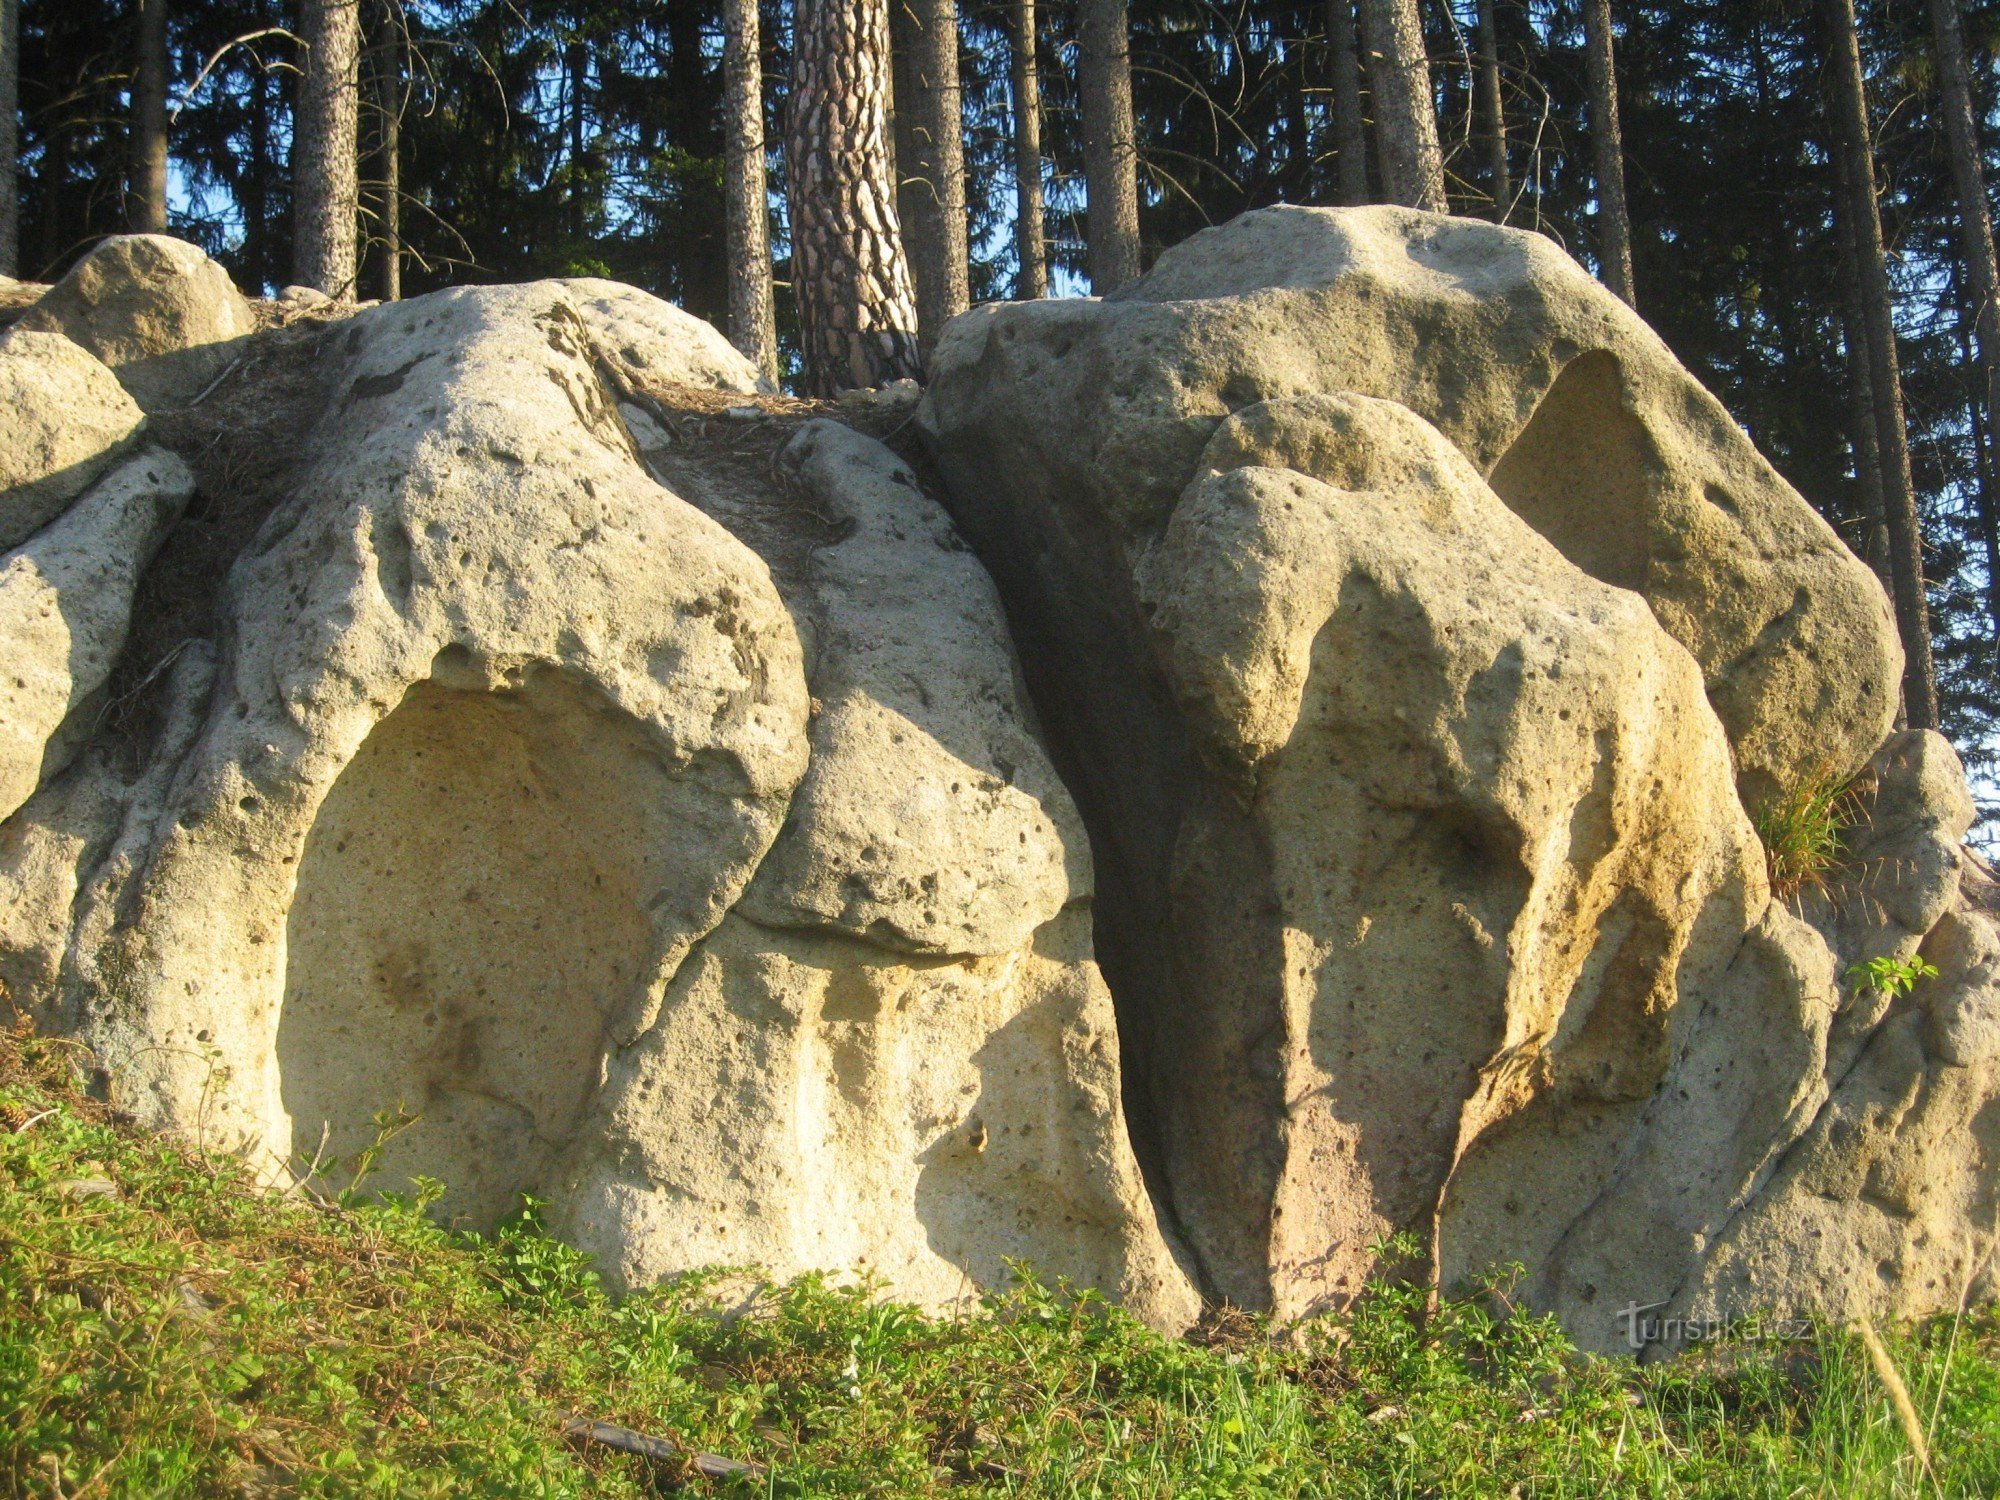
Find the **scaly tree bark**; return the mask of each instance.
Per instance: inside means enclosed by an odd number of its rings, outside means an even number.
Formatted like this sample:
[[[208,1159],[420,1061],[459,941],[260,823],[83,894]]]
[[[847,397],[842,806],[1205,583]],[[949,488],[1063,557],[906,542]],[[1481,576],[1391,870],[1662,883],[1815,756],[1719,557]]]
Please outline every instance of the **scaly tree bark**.
[[[140,0],[137,9],[138,46],[132,93],[132,157],[127,206],[127,224],[134,233],[165,233],[167,228],[167,123],[168,55],[167,0]]]
[[[1078,73],[1085,156],[1088,258],[1093,291],[1102,296],[1137,278],[1142,272],[1138,209],[1136,132],[1131,85],[1129,22],[1126,0],[1078,0],[1079,54]]]
[[[299,33],[304,52],[293,148],[294,280],[344,302],[355,297],[358,184],[357,151],[360,36],[359,0],[302,0]]]
[[[1985,184],[1969,86],[1958,0],[1930,0],[1930,14],[1937,57],[1937,80],[1954,184],[1959,205],[1959,232],[1966,290],[1970,299],[1984,379],[1985,426],[1988,433],[2000,433],[2000,264],[1996,264],[1992,211]]]
[[[1041,128],[1041,101],[1035,0],[1013,0],[1009,7],[1010,45],[1010,78],[1013,106],[1013,136],[1016,201],[1015,233],[1018,267],[1014,296],[1022,300],[1045,297],[1048,289]]]
[[[1476,21],[1477,69],[1482,125],[1487,154],[1489,189],[1492,197],[1494,221],[1505,224],[1512,196],[1508,155],[1504,100],[1497,33],[1494,11],[1498,0],[1478,0]]]
[[[892,43],[897,52],[898,204],[915,286],[922,354],[927,357],[946,323],[969,306],[969,270],[959,62],[958,6],[955,0],[892,0]]]
[[[724,173],[725,233],[729,305],[728,332],[731,343],[774,383],[778,372],[769,230],[762,80],[759,0],[723,0],[723,30],[725,166]]]
[[[1631,231],[1627,205],[1609,0],[1583,0],[1586,52],[1598,211],[1599,251],[1603,281],[1621,300],[1636,308],[1631,252]]]
[[[1443,166],[1430,76],[1416,0],[1361,0],[1362,39],[1366,50],[1370,88],[1375,107],[1376,141],[1384,194],[1389,201],[1433,212],[1447,212]]]
[[[377,212],[376,235],[380,251],[379,297],[386,302],[400,300],[400,272],[403,249],[400,228],[400,128],[404,99],[404,48],[407,36],[399,6],[393,0],[383,7],[382,32],[372,56],[373,103],[378,117],[377,149],[380,199]]]
[[[1869,352],[1870,379],[1890,552],[1894,604],[1906,659],[1904,687],[1905,716],[1913,728],[1936,728],[1938,717],[1920,536],[1910,463],[1890,288],[1875,188],[1872,139],[1852,0],[1821,0],[1825,48],[1831,64],[1833,128],[1848,165],[1844,210],[1852,222]]]
[[[0,0],[0,276],[19,275],[19,170],[18,166],[19,0]]]
[[[1356,50],[1354,0],[1328,0],[1326,9],[1332,79],[1331,96],[1336,164],[1341,201],[1350,206],[1366,204],[1369,200],[1366,127],[1361,90],[1361,70]]]
[[[921,375],[914,292],[900,236],[889,140],[889,25],[886,0],[798,0],[794,23],[792,76],[786,138],[794,281],[800,319],[807,391],[817,397]]]

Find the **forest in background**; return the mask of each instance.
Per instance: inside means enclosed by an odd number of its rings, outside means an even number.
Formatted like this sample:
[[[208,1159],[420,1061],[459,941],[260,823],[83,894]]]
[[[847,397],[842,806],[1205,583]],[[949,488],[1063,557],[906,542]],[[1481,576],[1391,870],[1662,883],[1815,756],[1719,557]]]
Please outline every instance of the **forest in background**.
[[[727,325],[725,24],[739,0],[362,0],[358,295],[566,274],[613,275]],[[1863,553],[1881,459],[1870,420],[1863,279],[1843,220],[1838,85],[1818,6],[1798,0],[1615,0],[1615,74],[1635,305],[1804,495]],[[1856,13],[1942,725],[1966,755],[1987,814],[2000,809],[2000,480],[1978,319],[1991,304],[1965,251],[1929,0],[1858,0]],[[1129,0],[1130,74],[1142,263],[1199,228],[1260,205],[1397,199],[1379,151],[1341,151],[1340,52],[1331,22],[1343,0]],[[1585,0],[1426,0],[1416,7],[1449,209],[1546,234],[1601,274],[1607,268]],[[302,84],[299,7],[288,0],[184,0],[165,8],[166,206],[169,228],[209,248],[248,290],[271,292],[294,280],[294,121]],[[19,6],[18,275],[51,280],[102,236],[133,227],[134,176],[148,169],[131,123],[147,50],[131,0],[14,0]],[[966,215],[965,292],[975,301],[1034,293],[1040,283],[1019,247],[1017,0],[959,0],[956,29]],[[1057,295],[1092,289],[1080,26],[1090,0],[1045,0],[1033,7],[1047,285]],[[768,217],[780,364],[795,385],[803,372],[785,148],[795,17],[791,0],[758,6]],[[1972,111],[1990,185],[2000,100],[2000,5],[1964,0],[1962,20]],[[907,204],[912,149],[906,60],[899,58],[896,133]],[[941,267],[904,223],[919,286]],[[1363,72],[1356,91],[1379,149],[1384,135]]]

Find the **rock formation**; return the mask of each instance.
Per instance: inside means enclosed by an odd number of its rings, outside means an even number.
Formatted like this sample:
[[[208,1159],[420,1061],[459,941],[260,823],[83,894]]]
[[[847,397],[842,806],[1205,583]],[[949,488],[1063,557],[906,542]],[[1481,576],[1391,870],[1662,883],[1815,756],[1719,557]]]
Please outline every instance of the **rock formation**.
[[[618,1278],[719,1261],[870,1274],[934,1307],[1005,1280],[1007,1256],[1115,1293],[1162,1326],[1186,1326],[1198,1304],[1158,1228],[1124,1132],[1112,1003],[1091,958],[1088,842],[1029,725],[997,596],[939,508],[886,449],[844,426],[798,423],[779,475],[764,461],[718,477],[692,503],[646,467],[683,401],[756,388],[756,374],[714,331],[650,297],[603,282],[450,291],[249,340],[274,365],[215,394],[248,405],[285,390],[287,406],[226,424],[287,437],[238,550],[177,574],[213,594],[204,636],[150,642],[114,689],[151,707],[100,721],[94,703],[139,574],[189,487],[177,459],[141,454],[88,487],[0,568],[0,626],[30,688],[3,701],[9,818],[0,828],[0,879],[8,886],[0,972],[17,1003],[92,1045],[114,1098],[138,1115],[334,1186],[380,1134],[379,1186],[439,1179],[447,1217],[489,1225],[529,1191]],[[94,364],[79,347],[25,325],[0,345],[61,343],[70,367]],[[142,304],[152,286],[136,273],[106,301]]]
[[[1901,661],[1881,588],[1638,319],[1539,236],[1385,208],[1263,211],[1195,237],[1114,298],[979,308],[946,330],[930,383],[808,405],[775,395],[711,328],[636,290],[589,279],[455,290],[355,311],[297,292],[252,305],[193,247],[152,236],[107,241],[0,335],[0,642],[0,987],[40,1025],[88,1043],[108,1094],[144,1120],[254,1156],[278,1183],[340,1188],[372,1144],[376,1187],[436,1178],[444,1217],[489,1225],[528,1193],[621,1284],[713,1263],[862,1274],[933,1308],[1005,1281],[1009,1260],[1103,1289],[1161,1327],[1185,1328],[1206,1296],[1294,1317],[1343,1303],[1402,1234],[1447,1282],[1518,1262],[1525,1294],[1593,1348],[1671,1345],[1687,1322],[1769,1309],[1912,1314],[1991,1295],[2000,1068],[2000,891],[1959,847],[1974,814],[1955,755],[1936,734],[1891,732]],[[1804,783],[1853,779],[1845,859],[1824,887],[1775,900],[1751,813]],[[1901,992],[1859,966],[1921,957],[1940,972]]]
[[[1586,1347],[1625,1348],[1629,1306],[1717,1317],[1792,1303],[1851,1310],[1953,1307],[1991,1241],[1991,1155],[1969,1123],[1991,1094],[1977,1066],[1885,1055],[1897,1030],[1930,1036],[1917,1012],[1980,1010],[1981,959],[1960,957],[1893,1007],[1853,977],[1854,962],[1987,931],[1957,905],[1958,847],[1971,815],[1955,758],[1936,737],[1890,742],[1851,876],[1817,900],[1775,901],[1747,810],[1807,780],[1860,773],[1889,733],[1901,660],[1882,590],[1641,321],[1541,237],[1391,208],[1339,211],[1277,208],[1198,234],[1112,298],[977,308],[946,332],[920,416],[961,528],[999,581],[1053,749],[1090,829],[1099,875],[1097,949],[1118,998],[1137,1140],[1206,1290],[1287,1315],[1341,1302],[1391,1233],[1414,1233],[1445,1281],[1520,1263],[1528,1300],[1557,1312]],[[1790,1184],[1808,1155],[1911,1157],[1952,1139],[1958,1174],[1922,1179],[1896,1213],[1825,1209],[1838,1255],[1792,1243],[1809,1218]],[[1938,1100],[1906,1133],[1843,1092],[1885,1093]],[[1863,1241],[1926,1268],[1887,1292]],[[1839,1261],[1835,1287],[1808,1269]]]

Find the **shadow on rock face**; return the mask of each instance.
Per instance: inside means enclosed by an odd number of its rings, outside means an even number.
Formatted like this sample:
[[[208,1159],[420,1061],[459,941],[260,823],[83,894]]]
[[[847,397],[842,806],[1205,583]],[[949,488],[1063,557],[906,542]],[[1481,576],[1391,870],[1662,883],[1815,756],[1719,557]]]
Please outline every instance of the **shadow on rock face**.
[[[599,1073],[606,1026],[648,981],[656,942],[642,902],[650,889],[645,810],[666,804],[666,774],[638,727],[591,690],[545,669],[511,692],[464,691],[423,681],[376,728],[329,793],[307,838],[287,927],[288,959],[277,1051],[296,1156],[323,1154],[325,1178],[344,1187],[352,1168],[338,1167],[375,1139],[377,1113],[401,1108],[419,1119],[385,1147],[375,1185],[399,1191],[418,1173],[447,1183],[443,1212],[486,1225],[507,1211],[519,1191],[534,1186],[550,1152],[566,1140]]]

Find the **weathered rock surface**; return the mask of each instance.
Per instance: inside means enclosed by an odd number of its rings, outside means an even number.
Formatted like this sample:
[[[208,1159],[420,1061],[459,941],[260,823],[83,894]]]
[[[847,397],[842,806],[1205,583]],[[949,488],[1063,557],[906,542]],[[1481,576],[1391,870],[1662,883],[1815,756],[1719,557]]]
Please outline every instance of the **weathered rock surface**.
[[[197,247],[163,234],[110,236],[85,256],[18,321],[21,329],[63,334],[112,368],[140,406],[151,412],[191,400],[228,365],[231,343],[257,330],[256,314],[222,268]]]
[[[616,1276],[631,1281],[702,1263],[861,1269],[934,1306],[1001,1282],[1017,1258],[1115,1293],[1128,1306],[1162,1326],[1185,1326],[1199,1305],[1185,1274],[1174,1264],[1131,1153],[1120,1106],[1118,1040],[1109,993],[1091,960],[1088,842],[1066,792],[1030,729],[997,592],[937,504],[882,444],[834,422],[806,422],[775,455],[792,499],[706,456],[727,442],[750,409],[721,415],[724,443],[674,440],[673,392],[646,401],[627,418],[637,448],[665,479],[745,537],[766,557],[805,643],[812,757],[782,831],[732,914],[674,978],[657,1026],[612,1064],[597,1113],[581,1136],[559,1223]],[[703,1059],[704,1087],[685,1084],[690,1059]]]
[[[16,810],[35,790],[62,769],[91,727],[71,720],[98,695],[125,642],[138,580],[168,528],[177,520],[194,490],[193,478],[177,456],[147,449],[101,479],[63,514],[14,551],[0,555],[0,638],[7,642],[6,669],[0,673],[0,821]]]
[[[1411,407],[1449,438],[1515,511],[1591,575],[1644,595],[1663,627],[1695,656],[1753,796],[1823,763],[1841,776],[1859,769],[1892,723],[1901,658],[1881,588],[1641,320],[1543,236],[1390,207],[1338,211],[1283,207],[1254,212],[1177,245],[1144,277],[1105,300],[985,306],[957,322],[936,358],[930,405],[947,451],[1021,468],[1020,488],[1052,485],[1126,539],[1149,535],[1164,523],[1222,418],[1257,401],[1328,392],[1366,393]]]
[[[1881,590],[1632,314],[1539,238],[1395,210],[1277,210],[1199,236],[1114,300],[978,309],[946,331],[929,392],[897,387],[813,407],[774,395],[714,330],[635,290],[590,279],[451,291],[356,312],[296,295],[239,327],[238,299],[197,251],[144,237],[111,242],[0,341],[0,390],[15,436],[0,455],[0,987],[39,1024],[89,1043],[112,1098],[144,1118],[317,1184],[383,1134],[378,1184],[442,1180],[441,1214],[489,1224],[527,1192],[620,1283],[717,1262],[864,1275],[934,1308],[1005,1280],[1010,1259],[1104,1289],[1159,1326],[1185,1327],[1206,1295],[1295,1315],[1344,1302],[1402,1232],[1447,1282],[1511,1261],[1586,1347],[1671,1349],[1692,1321],[1768,1310],[1902,1315],[1992,1296],[2000,1080],[2000,886],[1959,847],[1974,813],[1956,755],[1936,734],[1888,732],[1900,665]],[[1855,776],[1845,859],[1823,888],[1774,902],[1748,806],[1820,773]],[[1921,956],[1940,972],[1900,992],[1858,966]],[[922,430],[928,458],[874,437]]]
[[[658,482],[628,427],[675,422],[674,399],[755,390],[755,372],[710,330],[644,294],[596,282],[449,291],[282,335],[299,428],[261,480],[268,514],[234,555],[208,615],[146,590],[188,586],[186,560],[163,582],[139,575],[191,487],[178,459],[148,450],[102,478],[9,559],[0,579],[0,639],[38,672],[1,700],[0,981],[42,1021],[90,1042],[118,1101],[145,1119],[329,1180],[391,1120],[414,1117],[381,1151],[378,1181],[442,1180],[441,1213],[489,1224],[529,1190],[618,1277],[651,1277],[717,1259],[882,1276],[891,1290],[941,1307],[1004,1279],[1009,1255],[1115,1292],[1155,1322],[1184,1327],[1197,1304],[1158,1227],[1124,1131],[1112,1004],[1090,955],[1089,858],[1079,822],[1031,729],[993,586],[904,467],[870,438],[828,423],[799,434],[781,479],[764,462],[703,509]],[[151,643],[114,684],[130,711],[94,713],[138,585],[139,607],[214,622],[214,638]]]
[[[1874,821],[1857,835],[1856,881],[1877,854],[1924,870],[1868,918],[1835,896],[1802,913],[1774,904],[1744,805],[1819,772],[1858,772],[1888,733],[1901,661],[1880,587],[1631,313],[1541,238],[1402,211],[1270,209],[1194,237],[1113,299],[975,309],[945,334],[920,417],[960,525],[1000,582],[1053,744],[1090,827],[1099,875],[1098,948],[1118,999],[1143,1153],[1210,1291],[1286,1313],[1340,1301],[1370,1268],[1380,1235],[1414,1232],[1448,1281],[1512,1260],[1586,1347],[1623,1347],[1618,1308],[1694,1295],[1730,1226],[1749,1223],[1883,1019],[1841,976],[1862,953],[1907,951],[1950,904],[1965,792],[1955,761],[1923,740],[1885,748]],[[1819,1305],[1810,1280],[1735,1278],[1719,1300]],[[1922,1233],[1981,1244],[1963,1192],[1945,1197]]]
[[[14,329],[0,339],[0,549],[16,546],[61,512],[138,439],[146,417],[103,363],[62,335]]]

